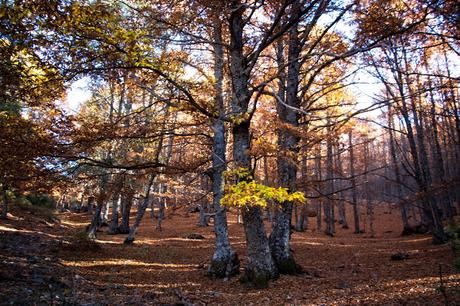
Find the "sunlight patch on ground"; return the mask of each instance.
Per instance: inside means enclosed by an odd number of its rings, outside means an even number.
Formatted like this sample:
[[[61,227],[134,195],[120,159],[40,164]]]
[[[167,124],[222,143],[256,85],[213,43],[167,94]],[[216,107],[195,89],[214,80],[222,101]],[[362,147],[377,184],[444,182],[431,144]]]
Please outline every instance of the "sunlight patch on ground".
[[[34,233],[34,232],[29,230],[19,229],[8,227],[0,225],[0,231],[18,232],[29,233]]]
[[[126,266],[151,267],[163,268],[174,269],[183,271],[192,270],[196,267],[196,265],[190,264],[183,264],[161,263],[149,263],[140,261],[132,260],[117,259],[108,260],[88,261],[83,262],[69,261],[63,260],[62,263],[67,266],[76,267],[94,267],[103,265],[112,266],[122,265]]]
[[[376,284],[380,289],[376,296],[380,296],[382,301],[389,296],[398,296],[407,298],[414,295],[431,294],[439,294],[440,280],[439,276],[427,276],[429,277],[416,278],[412,279],[394,280],[380,282]],[[450,289],[457,288],[460,286],[460,274],[443,275],[443,286]],[[364,292],[371,290],[375,292],[375,286],[368,284],[365,285],[357,286],[353,288],[357,293]],[[409,285],[410,289],[407,289]]]
[[[421,238],[417,238],[408,240],[401,240],[401,242],[407,243],[411,243],[426,242],[430,242],[432,241],[432,237],[419,237]]]
[[[193,282],[180,282],[182,283],[170,282],[172,283],[167,283],[147,284],[135,284],[133,283],[123,284],[123,286],[131,288],[143,288],[162,289],[170,289],[177,288],[183,286],[199,287],[202,285],[201,284]]]
[[[85,222],[77,222],[71,221],[67,219],[63,220],[61,220],[61,222],[63,225],[72,226],[77,226],[75,227],[81,226],[85,226],[89,223]]]
[[[331,241],[326,239],[322,239],[306,238],[297,237],[291,241],[292,244],[304,245],[308,245],[317,246],[324,245],[338,247],[352,247],[357,246],[352,244],[338,243],[331,243]],[[310,240],[316,240],[321,242],[315,242]]]
[[[409,279],[394,281],[384,282],[382,285],[387,288],[390,288],[400,286],[404,286],[408,284],[414,286],[409,290],[416,292],[420,289],[431,287],[429,288],[437,288],[440,284],[440,280],[439,276],[428,276],[428,277]],[[454,285],[460,285],[460,274],[453,274],[451,275],[443,275],[442,279],[445,286]]]
[[[115,241],[105,240],[97,239],[95,240],[97,243],[106,244],[112,244],[119,245],[122,243],[119,241]]]
[[[0,225],[0,231],[15,232],[24,233],[37,234],[47,236],[53,238],[61,238],[61,236],[50,234],[39,231],[33,231],[25,229],[18,229],[10,227],[8,227]]]
[[[140,236],[138,240],[141,241],[146,244],[158,244],[170,242],[195,242],[200,243],[209,242],[204,239],[202,240],[198,240],[182,238],[175,237],[163,238],[152,239],[150,238],[145,238],[142,236]],[[112,242],[106,242],[109,243],[114,243]],[[206,239],[210,239],[209,237]]]

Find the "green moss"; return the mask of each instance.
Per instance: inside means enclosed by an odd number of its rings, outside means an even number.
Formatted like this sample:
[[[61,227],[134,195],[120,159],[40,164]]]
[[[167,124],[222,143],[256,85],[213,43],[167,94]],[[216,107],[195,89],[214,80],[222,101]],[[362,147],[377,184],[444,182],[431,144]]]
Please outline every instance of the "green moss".
[[[26,197],[20,196],[14,200],[14,205],[15,205],[19,208],[24,211],[27,211],[32,214],[42,219],[52,222],[58,221],[54,214],[55,212],[54,208],[50,206],[46,205],[40,205],[34,204]]]

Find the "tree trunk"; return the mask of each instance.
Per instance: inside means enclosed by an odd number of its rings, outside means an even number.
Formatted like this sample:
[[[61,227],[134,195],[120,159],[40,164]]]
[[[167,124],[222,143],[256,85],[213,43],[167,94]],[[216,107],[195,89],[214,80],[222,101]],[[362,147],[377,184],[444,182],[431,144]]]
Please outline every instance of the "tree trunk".
[[[108,219],[110,208],[110,202],[108,201],[106,201],[103,206],[102,208],[101,215],[100,226],[107,226],[108,224]]]
[[[339,211],[339,224],[341,224],[343,229],[349,229],[346,216],[345,202],[342,182],[343,182],[343,171],[342,167],[341,154],[339,140],[337,140],[336,147],[336,164],[337,174],[339,177],[337,181],[337,188],[339,191],[338,209]]]
[[[294,110],[285,106],[284,103],[295,108],[299,108],[299,103],[297,95],[299,80],[299,75],[300,65],[299,60],[300,50],[299,36],[297,25],[293,25],[289,33],[288,52],[287,77],[285,81],[284,73],[283,45],[281,39],[278,44],[277,60],[279,67],[280,81],[277,107],[278,117],[281,122],[294,129],[299,125],[299,114]],[[300,272],[301,268],[295,261],[290,248],[291,226],[293,203],[285,200],[280,206],[275,215],[273,227],[270,237],[270,247],[272,255],[279,272],[285,274],[295,274]],[[291,131],[281,127],[278,131],[278,145],[281,151],[286,152],[286,154],[280,154],[277,159],[278,177],[280,186],[288,189],[288,192],[296,192],[297,168],[297,158],[299,151],[298,146],[300,139],[296,134]],[[300,11],[300,2],[294,2],[291,13],[292,16],[297,16]]]
[[[230,46],[229,50],[233,95],[231,103],[233,112],[238,119],[233,122],[232,132],[233,138],[233,157],[236,168],[251,169],[250,160],[248,154],[250,146],[250,139],[249,135],[250,119],[247,112],[251,95],[249,91],[249,75],[250,71],[247,60],[243,53],[243,32],[244,24],[243,17],[246,7],[239,0],[235,0],[231,2],[231,14],[229,18]],[[277,270],[272,258],[267,237],[265,231],[260,207],[251,207],[242,208],[242,214],[245,233],[248,259],[243,280],[246,281],[256,287],[267,287],[269,280],[278,276]]]
[[[117,231],[121,234],[128,234],[130,231],[129,221],[132,204],[133,196],[132,191],[131,191],[121,195],[121,208],[122,218],[121,223]]]
[[[453,223],[453,216],[454,216],[450,194],[447,187],[446,176],[444,169],[444,163],[438,132],[438,124],[436,118],[436,107],[433,93],[430,87],[430,94],[431,108],[430,110],[433,140],[431,143],[431,148],[433,159],[433,164],[434,174],[436,179],[436,183],[441,186],[437,187],[441,189],[440,194],[440,199],[444,214],[451,224]],[[431,86],[431,80],[430,83]]]
[[[333,175],[333,140],[330,138],[332,137],[330,129],[328,128],[328,137],[326,141],[327,156],[326,157],[326,191],[327,197],[325,201],[324,210],[325,217],[326,221],[326,227],[325,234],[332,237],[335,233],[335,218],[334,214],[335,196],[335,191]],[[329,127],[329,119],[328,121],[328,125]]]
[[[401,96],[401,110],[404,121],[406,125],[407,133],[407,137],[413,162],[414,173],[414,177],[423,196],[422,200],[423,208],[423,215],[432,234],[434,243],[442,243],[446,241],[446,237],[440,224],[437,209],[428,194],[428,187],[426,179],[422,174],[421,164],[425,164],[425,159],[420,164],[419,153],[423,150],[418,151],[412,126],[406,102],[404,89],[402,83],[402,77],[400,72],[398,72],[399,76],[398,77],[399,81],[398,84]]]
[[[224,51],[222,45],[222,24],[216,11],[215,18],[215,25],[213,33],[214,42],[213,46],[215,55],[214,76],[216,80],[215,87],[216,94],[215,99],[215,106],[219,114],[219,118],[215,119],[213,125],[213,134],[212,179],[213,206],[215,213],[214,221],[215,243],[215,248],[208,271],[210,275],[219,278],[226,278],[231,277],[239,273],[240,263],[236,252],[232,249],[229,241],[226,209],[219,204],[224,195],[224,179],[223,174],[226,168],[226,148],[225,125],[222,119],[224,112],[223,86],[224,66]]]
[[[263,160],[264,166],[263,165],[264,177],[264,185],[269,186],[270,184],[268,166],[268,161],[267,156],[263,156]],[[273,216],[271,210],[271,206],[269,202],[265,210],[265,217],[271,224],[273,221]]]
[[[154,180],[156,175],[154,174],[150,174],[148,182],[146,185],[145,190],[144,197],[142,202],[138,207],[138,208],[134,225],[129,229],[129,233],[127,237],[124,242],[125,244],[129,244],[133,243],[135,239],[135,235],[142,219],[145,213],[145,211],[149,204],[150,194],[153,183]]]
[[[354,222],[354,233],[357,234],[363,233],[362,232],[360,228],[360,216],[357,197],[357,190],[355,174],[355,162],[353,142],[352,139],[353,139],[352,130],[350,129],[348,134],[349,142],[349,160],[350,164],[349,166],[350,168],[351,186],[352,202]]]
[[[164,194],[165,194],[167,190],[167,187],[165,183],[160,183],[159,186],[158,185],[160,195],[159,196],[159,200],[158,204],[159,206],[159,210],[157,218],[157,221],[156,230],[161,231],[162,231],[162,222],[165,218],[165,207],[166,197],[161,195]]]
[[[365,180],[365,184],[362,186],[365,188],[365,192],[367,207],[367,214],[369,222],[370,234],[372,235],[369,237],[373,238],[375,237],[374,220],[374,209],[371,189],[371,185],[369,181],[370,162],[370,158],[369,145],[370,141],[367,137],[365,140],[366,141],[364,149],[364,164]]]
[[[109,226],[108,234],[118,234],[119,218],[120,194],[116,193],[113,198],[112,203],[112,217]]]
[[[318,142],[315,154],[315,170],[316,188],[318,189],[317,193],[316,206],[316,215],[317,213],[316,220],[317,221],[316,228],[317,232],[320,232],[322,229],[322,207],[321,192],[320,194],[322,176],[321,161],[321,144],[319,143]]]
[[[1,219],[7,219],[8,211],[8,198],[7,189],[6,185],[3,185],[2,190],[3,206],[2,210]]]
[[[207,227],[208,225],[206,213],[205,206],[203,204],[199,204],[198,206],[199,210],[199,218],[197,226],[200,227]]]
[[[96,239],[97,237],[97,229],[99,228],[100,224],[102,208],[106,200],[106,190],[108,182],[108,174],[104,173],[101,178],[100,188],[99,193],[97,198],[95,212],[93,216],[92,221],[88,228],[87,233],[89,239]]]
[[[89,214],[93,213],[94,205],[94,196],[89,196],[87,202],[87,211]]]
[[[399,204],[401,212],[401,216],[403,225],[403,229],[402,234],[405,235],[409,234],[413,232],[413,228],[410,226],[408,214],[408,210],[407,203],[403,200],[402,184],[401,177],[396,151],[395,140],[393,134],[393,130],[394,126],[393,117],[391,111],[391,106],[389,106],[388,113],[389,135],[389,140],[390,154],[391,156],[393,169],[395,177],[396,189],[396,196],[400,204]]]

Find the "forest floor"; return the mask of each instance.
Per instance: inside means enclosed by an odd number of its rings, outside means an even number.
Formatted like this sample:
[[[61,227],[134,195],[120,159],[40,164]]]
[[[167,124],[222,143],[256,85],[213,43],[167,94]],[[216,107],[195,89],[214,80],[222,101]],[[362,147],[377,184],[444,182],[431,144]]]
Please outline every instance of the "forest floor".
[[[123,245],[124,235],[107,235],[104,227],[98,234],[97,244],[86,243],[81,233],[90,220],[90,215],[65,212],[57,215],[61,222],[44,221],[26,213],[16,212],[6,221],[0,221],[0,305],[227,305],[460,305],[460,273],[455,271],[453,265],[453,255],[450,244],[438,246],[432,245],[430,237],[425,235],[400,236],[401,226],[396,212],[389,214],[387,206],[377,209],[376,224],[376,238],[371,238],[367,233],[358,235],[337,226],[337,234],[334,238],[311,230],[292,234],[292,246],[296,260],[307,272],[296,276],[282,276],[263,290],[251,289],[240,283],[237,277],[227,280],[217,280],[207,277],[206,270],[214,248],[213,226],[202,228],[196,227],[198,214],[188,214],[184,211],[168,212],[161,231],[155,230],[155,224],[147,212],[133,245]],[[243,227],[235,222],[235,214],[229,214],[229,225],[232,245],[237,251],[242,261],[241,267],[245,266],[245,247]],[[201,241],[182,238],[189,233],[199,233],[205,237]],[[408,253],[408,258],[401,260],[391,260],[391,255],[399,252]],[[315,218],[310,218],[310,225],[314,225]],[[440,275],[440,267],[442,272],[442,286]]]

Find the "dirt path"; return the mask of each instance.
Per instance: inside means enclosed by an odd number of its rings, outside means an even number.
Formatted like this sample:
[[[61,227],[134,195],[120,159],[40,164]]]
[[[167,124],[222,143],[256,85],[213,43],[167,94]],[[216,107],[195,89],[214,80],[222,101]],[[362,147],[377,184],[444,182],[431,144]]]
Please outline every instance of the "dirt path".
[[[353,235],[350,230],[339,229],[337,237],[331,238],[315,232],[293,233],[292,245],[296,259],[308,272],[298,276],[282,276],[265,290],[252,290],[239,283],[237,278],[226,280],[214,280],[206,277],[206,266],[213,252],[213,227],[201,228],[196,227],[197,215],[179,213],[166,219],[161,232],[154,230],[154,222],[146,216],[141,226],[135,244],[131,246],[122,245],[124,235],[110,236],[101,231],[98,241],[102,248],[94,250],[59,248],[59,266],[68,273],[64,284],[69,283],[73,301],[78,305],[166,305],[176,304],[269,305],[345,305],[352,304],[375,305],[445,305],[444,297],[438,289],[440,284],[439,269],[441,264],[449,305],[460,304],[460,274],[454,272],[452,265],[453,258],[449,246],[432,246],[429,237],[421,235],[406,237],[397,237],[400,230],[396,217],[382,212],[378,215],[377,238],[370,238],[365,235]],[[54,228],[43,227],[44,238],[51,231],[63,239],[84,228],[89,219],[89,215],[65,213],[59,216],[63,221]],[[230,230],[232,246],[238,251],[244,268],[245,250],[242,225],[235,224],[234,215],[230,215]],[[408,253],[410,258],[400,261],[390,261],[391,255],[399,251]],[[183,235],[193,232],[203,234],[204,240],[184,240]],[[18,225],[11,223],[0,229],[12,228]]]

